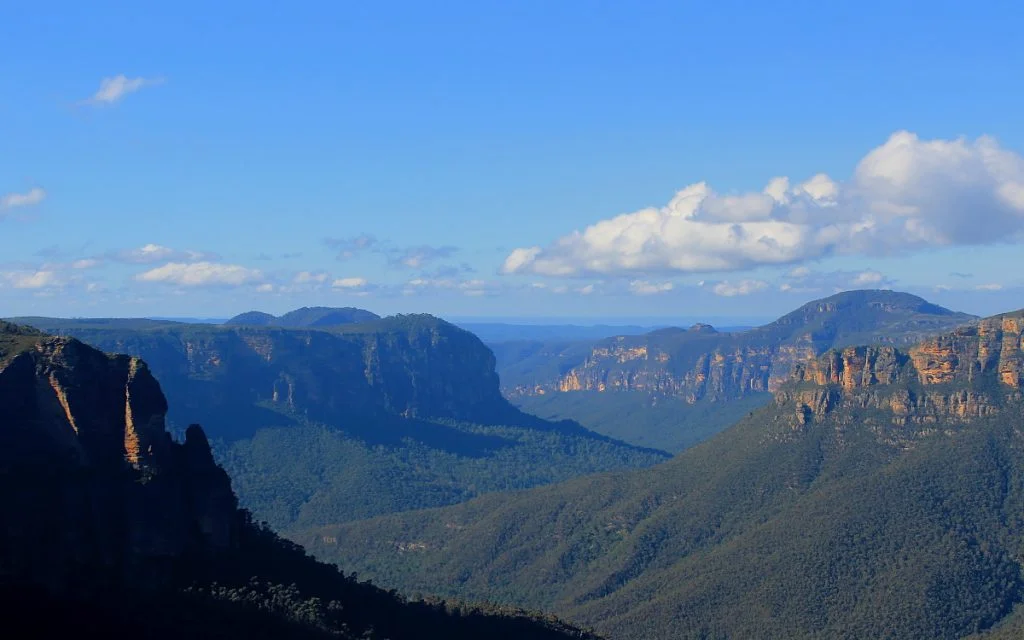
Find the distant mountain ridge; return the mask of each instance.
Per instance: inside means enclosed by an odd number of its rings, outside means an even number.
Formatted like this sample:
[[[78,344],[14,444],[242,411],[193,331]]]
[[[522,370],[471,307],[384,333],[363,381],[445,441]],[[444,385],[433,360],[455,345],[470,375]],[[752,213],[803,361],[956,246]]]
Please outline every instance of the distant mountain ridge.
[[[304,307],[289,312],[279,317],[259,311],[252,311],[240,314],[226,321],[224,325],[241,326],[274,326],[296,328],[304,328],[325,327],[370,322],[381,319],[378,315],[366,310],[352,307],[335,308],[331,307]]]
[[[618,336],[595,342],[585,357],[558,377],[538,380],[531,387],[522,378],[502,381],[511,396],[586,390],[604,391],[633,390],[684,398],[692,403],[704,397],[724,398],[738,397],[751,392],[771,391],[788,378],[793,363],[835,347],[869,343],[908,344],[926,336],[970,322],[976,317],[947,310],[910,294],[881,290],[847,292],[811,302],[767,325],[739,333],[721,333],[709,325],[698,324],[688,329],[664,328],[639,336]]]
[[[409,602],[311,560],[303,551],[253,523],[246,512],[238,510],[227,474],[215,462],[202,428],[190,425],[182,442],[175,442],[163,427],[167,403],[145,363],[135,357],[104,354],[74,339],[47,336],[35,330],[0,322],[0,508],[0,588],[6,625],[32,637],[69,637],[82,632],[99,637],[192,638],[416,638],[435,639],[494,637],[507,639],[595,638],[552,619],[479,607]]]
[[[408,590],[439,589],[449,594],[545,607],[591,625],[614,640],[775,637],[815,639],[837,637],[1016,638],[1024,627],[1024,337],[1024,310],[995,316],[907,346],[869,345],[832,350],[797,363],[770,403],[716,437],[652,469],[577,479],[508,496],[486,496],[457,506],[311,530],[298,537],[324,559],[347,561],[384,583]]]
[[[544,417],[574,419],[600,432],[635,443],[676,451],[696,442],[698,434],[714,433],[714,426],[705,419],[712,406],[721,407],[721,429],[740,417],[730,411],[730,403],[738,399],[768,401],[768,395],[788,379],[794,364],[834,348],[855,344],[905,345],[977,320],[974,316],[950,311],[911,294],[884,290],[849,291],[809,303],[769,324],[739,333],[720,332],[709,325],[661,329],[641,336],[618,336],[590,343],[576,342],[496,347],[504,394],[522,407]],[[605,414],[595,417],[586,413],[586,403],[573,400],[572,393],[611,395],[589,401],[605,407]],[[672,413],[684,418],[694,412],[705,417],[700,424],[690,424],[673,432],[670,426]],[[638,406],[647,405],[653,418],[649,426],[643,420]]]
[[[73,336],[104,351],[129,353],[146,361],[160,380],[169,401],[168,422],[179,433],[192,421],[203,423],[244,504],[277,528],[359,518],[393,511],[451,504],[488,491],[524,488],[592,472],[648,466],[666,459],[667,453],[624,444],[567,421],[549,422],[516,410],[500,393],[493,355],[474,335],[431,315],[403,315],[362,323],[313,328],[196,325],[129,321],[34,319],[37,327],[56,334]]]

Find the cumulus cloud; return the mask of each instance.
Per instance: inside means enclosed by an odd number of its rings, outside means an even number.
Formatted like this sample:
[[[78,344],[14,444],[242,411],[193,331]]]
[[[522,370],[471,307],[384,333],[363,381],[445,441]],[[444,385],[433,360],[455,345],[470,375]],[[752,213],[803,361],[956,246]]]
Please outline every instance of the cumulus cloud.
[[[864,287],[879,284],[886,280],[884,275],[877,271],[871,270],[870,269],[860,273],[853,279],[852,284],[858,287]]]
[[[163,78],[146,78],[140,77],[130,78],[122,74],[112,77],[106,77],[101,80],[99,89],[88,99],[84,103],[99,106],[112,105],[120,101],[126,96],[148,86],[155,86],[163,83]]]
[[[11,209],[36,205],[42,202],[47,195],[45,190],[39,187],[35,187],[24,193],[18,193],[14,192],[5,194],[0,197],[0,210]]]
[[[300,285],[320,285],[325,283],[331,278],[329,273],[322,271],[299,271],[292,279],[293,283]]]
[[[25,270],[0,272],[0,282],[16,289],[31,289],[36,290],[58,286],[62,283],[58,273],[52,270],[41,269],[39,270]]]
[[[712,289],[713,293],[720,296],[727,297],[731,297],[748,295],[765,289],[769,286],[767,282],[760,280],[745,279],[737,282],[723,281],[715,284]]]
[[[684,188],[663,208],[649,208],[608,219],[567,235],[546,246],[518,248],[509,253],[501,269],[503,273],[569,277],[574,276],[664,272],[709,272],[742,270],[764,265],[784,265],[832,255],[888,255],[935,247],[1019,241],[1024,233],[1024,157],[1000,147],[994,139],[923,140],[911,132],[899,131],[869,153],[856,165],[852,177],[842,184],[822,173],[795,184],[785,177],[773,178],[761,192],[721,195],[703,181]]]
[[[203,261],[192,263],[172,262],[136,275],[135,280],[142,282],[149,282],[171,284],[190,287],[203,286],[236,286],[259,283],[263,279],[263,275],[261,271],[244,267],[239,265],[216,263]]]

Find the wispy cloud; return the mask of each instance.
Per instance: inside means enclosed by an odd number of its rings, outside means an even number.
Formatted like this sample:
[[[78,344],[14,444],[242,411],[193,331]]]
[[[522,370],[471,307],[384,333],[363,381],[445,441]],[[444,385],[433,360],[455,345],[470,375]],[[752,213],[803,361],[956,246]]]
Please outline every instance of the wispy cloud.
[[[171,261],[176,262],[196,262],[200,261],[209,262],[216,261],[220,258],[216,253],[190,250],[180,250],[153,243],[149,243],[138,248],[112,251],[106,253],[103,257],[112,261],[133,264],[152,264]]]
[[[388,260],[391,265],[414,269],[422,269],[439,260],[449,258],[458,252],[458,248],[453,246],[442,246],[418,245],[390,250]]]
[[[9,286],[18,289],[31,289],[35,290],[59,286],[62,282],[57,272],[52,270],[44,270],[34,270],[12,271],[0,272],[0,284]]]
[[[339,260],[348,260],[377,247],[378,241],[375,236],[368,234],[360,234],[360,235],[344,238],[324,238],[324,244],[336,252],[336,258]]]
[[[668,292],[674,289],[674,284],[671,282],[652,282],[644,280],[632,280],[629,286],[631,292],[638,295],[651,295]]]
[[[762,280],[745,279],[737,282],[724,281],[714,284],[712,288],[713,293],[719,296],[728,297],[743,296],[752,294],[766,289],[770,284]]]
[[[148,78],[140,77],[130,78],[121,74],[113,77],[106,77],[101,80],[99,89],[89,98],[85,100],[83,104],[98,106],[108,106],[118,103],[126,96],[136,92],[145,87],[156,86],[164,83],[164,78]]]
[[[141,282],[162,283],[190,287],[213,286],[237,286],[260,283],[265,278],[260,270],[252,269],[239,265],[208,262],[199,262],[191,263],[172,262],[136,275],[134,279]]]
[[[0,211],[22,207],[26,207],[36,205],[42,202],[46,197],[47,193],[43,188],[35,187],[24,193],[11,192],[0,196]]]

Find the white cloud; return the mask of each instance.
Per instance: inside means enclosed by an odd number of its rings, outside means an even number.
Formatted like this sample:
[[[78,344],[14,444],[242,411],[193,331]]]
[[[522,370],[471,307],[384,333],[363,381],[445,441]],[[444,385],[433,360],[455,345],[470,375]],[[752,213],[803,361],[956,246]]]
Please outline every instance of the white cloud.
[[[298,284],[317,285],[326,283],[330,278],[330,274],[322,271],[311,272],[309,271],[300,271],[293,278],[293,283]]]
[[[47,195],[44,189],[37,187],[23,193],[10,193],[0,196],[0,210],[20,207],[31,206],[41,203]]]
[[[347,277],[334,280],[331,286],[336,289],[359,289],[366,288],[369,283],[365,278],[357,277]]]
[[[96,105],[111,105],[117,103],[126,96],[148,86],[155,86],[163,83],[163,78],[145,78],[141,77],[131,78],[121,74],[117,76],[102,78],[99,89],[84,103]]]
[[[766,281],[745,279],[734,283],[727,281],[720,282],[714,285],[713,292],[717,295],[726,297],[730,297],[748,295],[763,290],[769,286]]]
[[[61,282],[58,273],[52,270],[41,269],[37,270],[14,271],[0,272],[0,282],[17,289],[32,289],[37,290],[61,285]]]
[[[270,283],[264,283],[256,286],[256,291],[260,293],[273,293],[275,289],[274,285]]]
[[[72,262],[71,267],[78,270],[94,268],[99,266],[103,263],[99,260],[94,258],[88,258],[84,259],[80,259]]]
[[[993,283],[975,285],[975,290],[984,291],[998,291],[1003,289],[1003,286],[1001,284]]]
[[[155,282],[188,286],[199,286],[222,285],[236,286],[257,283],[264,278],[261,271],[237,265],[208,262],[190,263],[172,262],[136,275],[135,279],[142,282]]]
[[[855,286],[866,286],[878,284],[884,281],[885,279],[884,275],[877,271],[871,270],[869,269],[862,272],[857,275],[851,283]]]
[[[389,263],[394,266],[400,266],[412,269],[421,269],[438,260],[450,257],[458,251],[457,247],[449,246],[434,247],[427,245],[418,245],[390,251]]]
[[[651,295],[670,291],[674,288],[674,284],[670,282],[665,282],[659,283],[642,280],[632,280],[629,285],[630,291],[638,295]]]
[[[902,130],[866,155],[856,167],[850,180],[842,184],[821,173],[793,186],[788,178],[773,178],[761,193],[719,194],[703,181],[682,189],[666,206],[623,214],[566,235],[547,246],[518,248],[508,254],[501,272],[550,276],[668,272],[709,272],[747,269],[762,265],[790,264],[835,254],[856,255],[901,254],[934,246],[979,245],[1020,240],[1024,234],[1024,157],[1001,148],[994,139],[923,140]]]
[[[133,264],[153,264],[170,261],[179,262],[210,262],[219,258],[215,254],[190,250],[179,250],[156,244],[150,243],[134,249],[109,252],[103,256],[113,260]]]
[[[494,283],[479,279],[462,280],[450,278],[436,278],[419,277],[409,280],[401,291],[403,295],[412,295],[431,290],[450,291],[459,293],[463,295],[475,297],[499,293],[502,289]]]

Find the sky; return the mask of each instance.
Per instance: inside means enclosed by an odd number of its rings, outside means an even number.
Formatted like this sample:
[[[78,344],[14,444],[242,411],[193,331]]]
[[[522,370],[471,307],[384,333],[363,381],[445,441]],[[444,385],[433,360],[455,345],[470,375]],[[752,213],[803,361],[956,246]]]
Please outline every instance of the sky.
[[[1024,8],[1010,2],[630,2],[575,1],[463,2],[41,2],[0,4],[0,315],[227,317],[253,308],[277,314],[301,306],[359,306],[379,313],[426,312],[448,317],[615,319],[646,318],[768,318],[838,291],[862,288],[904,289],[947,307],[984,315],[1024,307],[1024,41],[1018,36]]]

